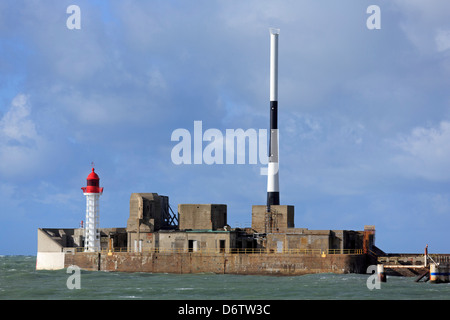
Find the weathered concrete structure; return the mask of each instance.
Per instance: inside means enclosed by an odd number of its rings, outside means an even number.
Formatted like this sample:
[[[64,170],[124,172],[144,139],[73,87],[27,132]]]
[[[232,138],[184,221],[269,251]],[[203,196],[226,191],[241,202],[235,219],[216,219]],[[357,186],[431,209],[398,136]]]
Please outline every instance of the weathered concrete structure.
[[[168,197],[159,195],[156,193],[132,193],[130,199],[130,210],[126,228],[127,236],[127,245],[128,251],[140,251],[158,248],[158,237],[153,235],[155,231],[170,229],[174,229],[174,221],[175,217],[171,216],[169,206]]]
[[[215,230],[220,229],[226,227],[227,219],[227,205],[209,204],[181,204],[178,206],[178,210],[180,218],[180,222],[179,229],[182,230]]]
[[[264,205],[253,205],[252,208],[252,228],[255,232],[260,233],[280,233],[287,232],[289,228],[294,228],[294,207],[286,205],[271,205],[270,212],[266,212],[268,207]]]
[[[74,253],[84,251],[84,239],[85,233],[83,228],[63,228],[59,229],[53,228],[39,228],[37,232],[38,241],[36,269],[51,270],[65,268],[65,257],[67,253]],[[104,228],[99,230],[100,232],[100,242],[102,250],[106,250],[110,244],[113,246],[118,248],[126,246],[127,241],[125,228]]]
[[[91,270],[156,272],[179,273],[204,272],[246,274],[267,274],[288,275],[323,272],[345,273],[352,272],[365,273],[367,265],[375,259],[367,253],[371,250],[376,250],[374,243],[374,229],[362,231],[342,230],[309,230],[305,228],[294,228],[294,207],[285,205],[272,205],[268,213],[265,205],[252,207],[252,226],[247,228],[232,228],[227,223],[227,206],[223,204],[178,204],[178,215],[174,214],[169,206],[168,197],[152,193],[133,193],[130,197],[130,210],[126,228],[100,228],[101,242],[101,251],[92,253],[84,252],[84,229],[38,229],[38,248],[37,269],[60,269],[72,264]]]
[[[365,255],[337,254],[328,255],[324,257],[320,255],[304,254],[253,254],[213,253],[209,254],[195,253],[119,253],[101,253],[65,254],[65,266],[75,265],[88,270],[100,270],[130,272],[175,273],[207,273],[230,274],[277,275],[299,275],[328,272],[339,273],[365,273],[367,262]]]

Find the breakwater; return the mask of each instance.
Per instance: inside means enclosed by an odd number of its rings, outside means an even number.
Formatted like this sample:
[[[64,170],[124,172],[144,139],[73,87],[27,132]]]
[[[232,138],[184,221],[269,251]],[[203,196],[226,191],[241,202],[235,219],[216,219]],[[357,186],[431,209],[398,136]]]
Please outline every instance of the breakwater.
[[[370,262],[368,256],[363,254],[340,254],[318,255],[284,254],[246,254],[210,253],[206,254],[194,253],[130,253],[126,252],[102,253],[65,253],[64,266],[76,265],[82,269],[91,270],[129,272],[170,273],[180,274],[195,273],[234,274],[269,275],[299,275],[319,273],[334,273],[338,274],[355,273],[366,273],[367,267]]]

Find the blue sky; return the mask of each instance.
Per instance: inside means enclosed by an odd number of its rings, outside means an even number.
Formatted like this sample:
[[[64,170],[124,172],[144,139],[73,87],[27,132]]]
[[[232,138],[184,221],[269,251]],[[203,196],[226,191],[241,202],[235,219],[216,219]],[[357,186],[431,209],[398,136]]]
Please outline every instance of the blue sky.
[[[431,252],[450,253],[447,234],[450,224],[450,46],[450,3],[444,0],[338,1],[191,0],[175,1],[60,1],[7,0],[0,4],[0,254],[36,254],[38,227],[78,227],[85,214],[85,199],[81,190],[93,161],[105,192],[101,198],[100,227],[125,227],[129,212],[129,197],[132,192],[155,192],[168,196],[174,210],[180,203],[223,203],[228,205],[228,223],[232,226],[251,226],[251,205],[266,203],[266,177],[259,174],[261,165],[175,165],[171,159],[171,150],[177,143],[170,140],[173,130],[184,128],[193,133],[194,121],[202,121],[203,129],[266,129],[269,124],[269,27],[280,27],[279,60],[280,202],[295,206],[295,226],[313,229],[341,229],[362,230],[365,225],[376,225],[376,245],[387,252],[422,252],[427,243]],[[366,27],[367,7],[374,4],[381,8],[381,30],[370,30]],[[81,30],[68,30],[66,8],[73,3],[81,8]]]

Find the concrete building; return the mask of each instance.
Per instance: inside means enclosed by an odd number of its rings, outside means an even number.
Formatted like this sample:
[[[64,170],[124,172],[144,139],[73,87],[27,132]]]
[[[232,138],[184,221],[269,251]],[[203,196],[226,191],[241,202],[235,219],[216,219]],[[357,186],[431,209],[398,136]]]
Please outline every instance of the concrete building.
[[[180,219],[179,230],[213,230],[222,229],[227,226],[227,206],[218,204],[179,204],[178,209]]]
[[[169,205],[168,197],[159,195],[156,193],[132,193],[130,199],[130,207],[129,216],[126,229],[127,237],[127,251],[139,252],[151,250],[159,247],[159,238],[157,232],[161,230],[170,230],[177,227],[178,217],[172,214]]]
[[[374,226],[367,226],[364,231],[342,230],[309,230],[305,228],[294,228],[294,207],[286,205],[272,205],[268,213],[265,205],[256,205],[252,207],[252,226],[245,228],[231,228],[227,222],[227,206],[223,204],[178,204],[178,213],[174,214],[169,205],[169,198],[155,193],[133,193],[130,197],[130,209],[126,228],[100,228],[100,252],[107,253],[119,252],[130,253],[166,253],[175,255],[182,253],[226,254],[251,254],[256,253],[279,254],[343,254],[351,252],[360,252],[377,249],[374,245]],[[77,254],[84,251],[85,233],[83,228],[69,229],[70,228],[53,229],[39,228],[38,233],[38,248],[37,269],[53,269],[64,268],[65,254]]]

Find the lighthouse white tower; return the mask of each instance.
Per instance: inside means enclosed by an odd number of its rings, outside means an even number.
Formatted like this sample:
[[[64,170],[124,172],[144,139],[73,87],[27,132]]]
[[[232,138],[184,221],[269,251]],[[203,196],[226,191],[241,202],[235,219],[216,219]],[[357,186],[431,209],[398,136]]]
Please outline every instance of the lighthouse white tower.
[[[99,176],[94,172],[94,168],[92,168],[92,172],[88,175],[87,180],[87,187],[82,187],[83,193],[86,197],[86,210],[85,233],[85,252],[94,252],[100,250],[100,243],[99,220],[99,198],[103,191],[103,187],[99,188]]]

